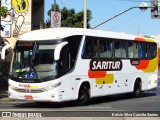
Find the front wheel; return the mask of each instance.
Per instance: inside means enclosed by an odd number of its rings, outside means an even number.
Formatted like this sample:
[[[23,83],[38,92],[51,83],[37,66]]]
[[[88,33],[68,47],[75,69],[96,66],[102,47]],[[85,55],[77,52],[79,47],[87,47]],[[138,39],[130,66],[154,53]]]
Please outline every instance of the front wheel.
[[[79,91],[78,101],[78,105],[85,105],[89,103],[90,97],[89,92],[89,88],[88,88],[85,86],[81,86],[80,90]]]

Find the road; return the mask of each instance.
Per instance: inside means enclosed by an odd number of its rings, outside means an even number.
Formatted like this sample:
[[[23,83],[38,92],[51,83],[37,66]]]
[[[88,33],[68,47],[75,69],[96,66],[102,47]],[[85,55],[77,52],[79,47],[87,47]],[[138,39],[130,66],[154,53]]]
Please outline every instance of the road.
[[[0,111],[22,111],[20,112],[30,111],[35,112],[33,111],[40,112],[44,111],[46,113],[45,111],[51,111],[46,114],[49,115],[49,114],[52,116],[54,112],[56,116],[78,116],[80,117],[82,113],[84,113],[85,112],[84,116],[89,116],[87,115],[93,116],[100,115],[101,113],[102,117],[108,111],[108,112],[113,111],[111,112],[128,111],[152,111],[152,112],[156,111],[160,111],[160,79],[159,82],[157,89],[155,90],[144,92],[140,98],[136,98],[126,97],[126,95],[119,95],[109,96],[97,98],[92,99],[89,105],[83,106],[76,106],[72,100],[72,102],[54,103],[51,104],[47,106],[40,106],[33,102],[26,102],[18,101],[4,102],[6,101],[0,102]],[[88,114],[86,114],[87,111]]]

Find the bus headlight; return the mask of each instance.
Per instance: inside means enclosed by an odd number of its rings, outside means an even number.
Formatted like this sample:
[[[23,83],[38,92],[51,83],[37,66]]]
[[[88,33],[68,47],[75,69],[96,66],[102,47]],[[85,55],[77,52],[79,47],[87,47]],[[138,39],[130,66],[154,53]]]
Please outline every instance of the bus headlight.
[[[13,90],[16,90],[16,87],[10,84],[9,83],[9,88]]]
[[[41,89],[43,92],[48,91],[57,87],[61,85],[61,82],[59,82],[53,85],[50,85],[46,86]]]

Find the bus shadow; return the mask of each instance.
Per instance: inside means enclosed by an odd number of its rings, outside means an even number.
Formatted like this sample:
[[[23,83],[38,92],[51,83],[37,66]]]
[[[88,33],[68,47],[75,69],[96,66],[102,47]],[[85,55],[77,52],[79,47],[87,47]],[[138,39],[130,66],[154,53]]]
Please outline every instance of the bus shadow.
[[[133,97],[131,94],[123,94],[113,95],[101,97],[91,99],[91,104],[90,102],[91,105],[96,104],[107,103],[112,102],[125,100],[129,100],[130,98],[130,100],[137,99],[142,99],[146,97],[150,97],[158,95],[155,93],[141,93],[141,96],[138,98]]]
[[[130,100],[135,99],[142,99],[142,98],[155,96],[158,94],[154,93],[151,93],[152,92],[148,93],[143,93],[142,92],[141,97],[137,98],[132,97],[131,95],[121,94],[117,95],[105,96],[101,97],[93,98],[90,100],[89,105],[93,105],[97,104],[106,103],[112,102],[125,100],[130,99]],[[13,104],[15,105],[12,107],[20,108],[63,108],[72,107],[76,107],[78,106],[76,102],[74,101],[71,101],[67,102],[61,102],[46,104],[45,103],[40,105],[36,103],[32,102],[22,103]]]

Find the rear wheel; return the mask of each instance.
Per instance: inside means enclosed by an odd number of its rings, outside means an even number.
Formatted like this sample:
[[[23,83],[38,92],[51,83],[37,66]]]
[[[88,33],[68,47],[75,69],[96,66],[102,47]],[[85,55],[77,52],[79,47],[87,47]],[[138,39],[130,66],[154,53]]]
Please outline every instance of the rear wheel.
[[[141,86],[139,81],[136,81],[134,86],[133,95],[133,96],[137,98],[140,97],[141,93]]]
[[[89,103],[90,97],[89,92],[89,88],[88,88],[85,86],[81,86],[80,90],[79,91],[78,101],[78,105],[85,105]]]

